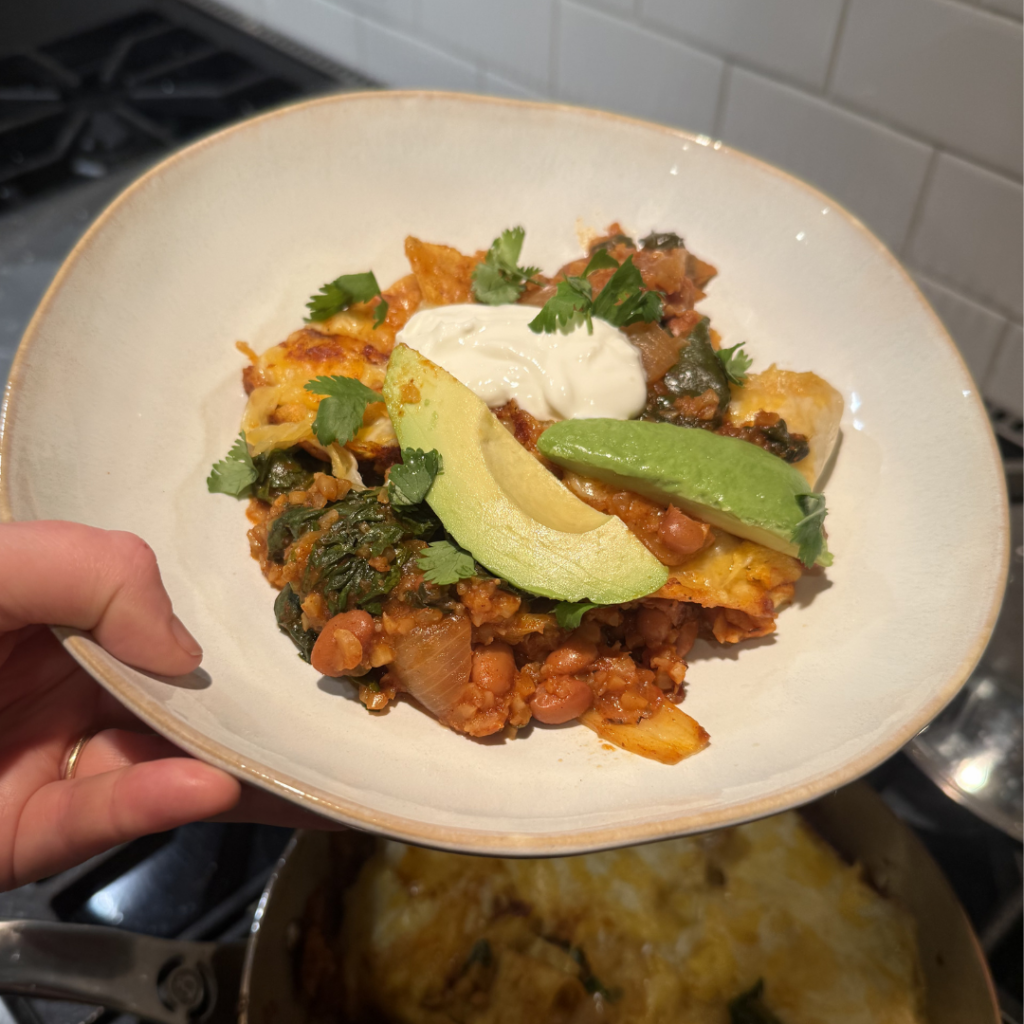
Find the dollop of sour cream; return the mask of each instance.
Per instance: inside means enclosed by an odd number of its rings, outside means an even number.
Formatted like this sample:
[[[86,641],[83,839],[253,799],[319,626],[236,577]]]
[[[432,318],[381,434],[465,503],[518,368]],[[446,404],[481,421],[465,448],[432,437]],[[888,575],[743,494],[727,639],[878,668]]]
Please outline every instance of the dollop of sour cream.
[[[585,325],[569,333],[536,334],[527,326],[540,310],[530,306],[461,304],[430,308],[415,312],[396,338],[445,369],[491,407],[499,406],[514,398],[519,406],[540,420],[605,417],[626,420],[639,414],[646,402],[646,380],[639,352],[619,330],[601,319],[593,319],[593,334],[588,333]]]

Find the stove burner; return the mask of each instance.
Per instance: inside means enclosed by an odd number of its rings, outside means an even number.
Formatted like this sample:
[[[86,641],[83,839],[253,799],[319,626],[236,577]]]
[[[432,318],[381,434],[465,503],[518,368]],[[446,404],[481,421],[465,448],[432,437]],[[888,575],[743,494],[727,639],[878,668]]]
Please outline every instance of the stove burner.
[[[262,65],[241,48],[232,48],[189,25],[179,24],[163,14],[148,9],[0,60],[0,212],[41,192],[72,181],[103,178],[117,168],[152,151],[165,150],[213,128],[310,91],[311,73],[321,89],[331,81],[304,68],[301,75],[289,76]]]

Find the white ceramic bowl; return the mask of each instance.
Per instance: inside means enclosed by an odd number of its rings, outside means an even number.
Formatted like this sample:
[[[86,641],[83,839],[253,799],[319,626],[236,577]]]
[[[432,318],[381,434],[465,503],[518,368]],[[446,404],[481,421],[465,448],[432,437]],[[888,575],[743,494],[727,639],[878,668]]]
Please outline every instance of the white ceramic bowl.
[[[107,210],[67,260],[30,326],[13,367],[0,452],[0,516],[5,519],[64,518],[140,533],[155,549],[177,610],[207,651],[201,672],[182,680],[159,679],[118,664],[87,636],[61,633],[70,652],[145,721],[190,752],[336,819],[416,842],[455,849],[531,854],[586,850],[718,827],[803,803],[867,771],[905,743],[951,699],[982,652],[1003,594],[1007,547],[1005,492],[997,452],[976,388],[949,338],[909,278],[880,243],[829,198],[756,160],[682,132],[591,111],[443,94],[375,93],[311,101],[243,123],[176,154],[138,181]],[[710,749],[673,767],[604,748],[585,727],[538,728],[515,742],[475,742],[446,730],[408,702],[372,718],[341,683],[318,679],[274,625],[273,594],[248,554],[243,504],[206,491],[205,476],[236,435],[243,402],[236,338],[264,350],[300,324],[305,299],[326,279],[371,267],[383,284],[407,272],[401,244],[408,233],[473,252],[511,224],[527,227],[524,259],[551,271],[580,252],[577,227],[601,228],[616,218],[633,233],[677,229],[693,251],[720,269],[704,307],[729,343],[745,339],[758,367],[813,369],[839,388],[847,402],[841,446],[827,485],[832,570],[803,581],[771,640],[694,652],[685,707],[712,733]]]

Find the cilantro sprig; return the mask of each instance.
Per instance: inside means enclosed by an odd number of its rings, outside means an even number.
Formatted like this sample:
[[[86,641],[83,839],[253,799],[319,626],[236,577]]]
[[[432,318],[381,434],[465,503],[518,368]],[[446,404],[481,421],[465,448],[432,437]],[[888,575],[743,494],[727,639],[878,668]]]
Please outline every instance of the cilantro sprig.
[[[590,275],[600,269],[618,268],[618,263],[603,249],[595,252],[580,276],[570,275],[558,283],[555,295],[546,302],[529,326],[534,333],[552,333],[557,330],[568,333],[586,322],[588,333],[592,333],[593,302]]]
[[[718,350],[716,354],[721,363],[729,382],[738,386],[742,386],[746,380],[748,370],[752,363],[751,357],[741,350],[746,342],[741,342],[729,348]]]
[[[547,302],[528,327],[536,333],[552,333],[557,330],[568,333],[585,323],[589,334],[593,331],[593,318],[597,317],[621,328],[640,321],[648,322],[660,319],[662,312],[662,298],[657,292],[644,290],[642,276],[630,255],[621,265],[605,250],[597,250],[580,276],[569,276],[558,284],[555,295]],[[589,277],[598,270],[615,268],[615,272],[595,299]]]
[[[791,541],[799,547],[798,558],[808,568],[812,567],[820,556],[824,546],[823,522],[827,513],[825,495],[813,492],[796,496],[804,516],[794,528]]]
[[[353,438],[362,424],[364,411],[367,405],[383,401],[382,396],[356,379],[342,376],[319,376],[306,383],[305,390],[321,395],[326,396],[320,403],[312,428],[318,440],[325,446],[335,442],[343,445]]]
[[[374,321],[374,330],[382,323],[387,315],[388,304],[383,297],[373,271],[363,273],[343,275],[323,285],[317,294],[313,295],[307,304],[310,313],[305,322],[321,322],[349,308],[353,303],[368,302],[375,296],[380,296],[381,300],[375,308]]]
[[[580,626],[583,615],[588,611],[600,606],[597,604],[585,601],[579,602],[560,602],[554,606],[553,612],[558,623],[563,629],[574,629]]]
[[[526,230],[519,226],[505,230],[492,243],[482,263],[478,264],[472,275],[473,294],[478,302],[491,305],[516,303],[527,283],[540,271],[538,267],[520,267],[518,263]]]
[[[418,563],[427,581],[440,585],[452,584],[461,579],[476,575],[475,561],[472,555],[447,540],[432,542],[418,554]]]
[[[223,493],[238,497],[244,496],[257,478],[258,472],[249,453],[244,433],[240,432],[226,457],[213,465],[211,472],[207,479],[208,490],[212,493]]]
[[[388,476],[388,497],[392,508],[400,511],[416,505],[424,501],[435,479],[443,470],[442,456],[435,448],[425,452],[423,450],[403,448],[401,452],[403,462],[392,467]]]
[[[660,319],[662,312],[662,298],[656,291],[644,291],[642,275],[633,262],[633,257],[629,256],[611,277],[594,301],[593,315],[621,328],[640,321],[648,322]]]

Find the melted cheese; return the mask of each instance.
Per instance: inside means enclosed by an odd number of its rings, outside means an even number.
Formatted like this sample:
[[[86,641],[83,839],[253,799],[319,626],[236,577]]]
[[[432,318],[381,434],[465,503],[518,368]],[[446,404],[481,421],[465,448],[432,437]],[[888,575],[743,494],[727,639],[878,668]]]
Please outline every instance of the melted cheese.
[[[487,1024],[558,1021],[645,1024],[723,1024],[728,1002],[763,978],[765,1004],[786,1024],[914,1024],[923,1021],[921,981],[911,920],[864,883],[857,869],[846,865],[791,812],[720,833],[584,856],[537,860],[513,860],[458,856],[383,841],[347,895],[347,915],[336,952],[351,1019],[387,1019],[398,1024]]]

